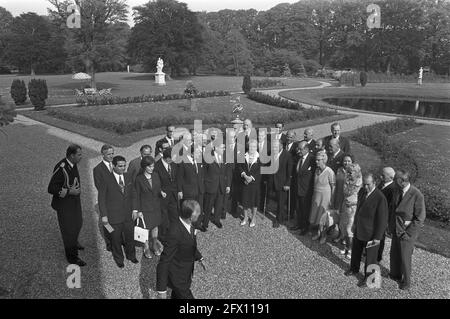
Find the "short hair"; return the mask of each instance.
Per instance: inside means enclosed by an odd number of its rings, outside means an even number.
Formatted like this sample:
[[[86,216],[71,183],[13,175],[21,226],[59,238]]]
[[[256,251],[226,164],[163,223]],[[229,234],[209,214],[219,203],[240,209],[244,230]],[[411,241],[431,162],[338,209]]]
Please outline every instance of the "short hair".
[[[337,126],[339,126],[340,129],[341,127],[340,123],[336,122],[335,121],[332,125],[331,123],[331,129],[332,129]]]
[[[394,179],[395,177],[395,170],[391,167],[385,167],[384,166],[383,171],[386,171],[388,175],[391,179]]]
[[[73,144],[69,145],[66,151],[66,157],[70,157],[68,156],[73,155],[77,153],[79,149],[80,150],[81,150],[81,146],[80,146],[76,144]]]
[[[347,153],[345,153],[343,157],[344,160],[345,157],[349,157],[351,159],[352,163],[355,163],[355,160],[353,154]]]
[[[172,148],[170,147],[165,149],[164,148],[162,155],[163,153],[163,158],[165,159],[173,157],[172,156]]]
[[[329,141],[329,145],[336,144],[340,149],[340,144],[338,139],[336,138],[331,138]]]
[[[402,179],[403,182],[405,182],[409,183],[410,181],[410,176],[411,178],[409,171],[408,171],[404,169],[399,169],[396,174],[396,177]]]
[[[275,125],[281,124],[282,127],[284,127],[284,123],[282,122],[277,122]]]
[[[112,162],[114,166],[117,166],[118,162],[121,161],[125,161],[126,163],[126,159],[123,156],[119,155],[115,156],[114,155]]]
[[[170,125],[166,125],[166,131],[168,131],[170,127],[174,127],[175,129],[174,125],[168,124]]]
[[[326,163],[328,161],[328,157],[325,151],[318,151],[316,155],[316,159],[323,158]]]
[[[149,149],[152,150],[152,147],[150,145],[146,144],[144,146],[143,144],[140,148],[140,152],[142,153],[145,149]]]
[[[375,175],[373,173],[369,172],[365,173],[363,176],[363,180],[368,178],[372,178],[372,179],[375,184],[376,180]]]
[[[310,150],[310,148],[309,144],[305,141],[301,141],[299,144],[298,142],[297,149],[308,148],[306,149]]]
[[[200,209],[200,206],[198,202],[194,200],[189,200],[184,200],[181,205],[180,214],[179,214],[181,218],[186,219],[190,218],[196,209]]]
[[[151,156],[144,156],[141,161],[140,165],[143,170],[148,166],[150,166],[154,164],[155,162],[154,158]]]
[[[101,148],[101,152],[102,154],[106,151],[114,148],[112,147],[114,146],[112,146],[108,144],[104,144]]]

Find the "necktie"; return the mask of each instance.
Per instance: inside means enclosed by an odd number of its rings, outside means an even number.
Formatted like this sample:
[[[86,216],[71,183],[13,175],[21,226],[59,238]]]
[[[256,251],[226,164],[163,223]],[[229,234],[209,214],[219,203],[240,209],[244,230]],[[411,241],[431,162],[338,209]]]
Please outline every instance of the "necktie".
[[[191,225],[190,228],[190,233],[192,238],[195,239],[195,229],[193,225]]]
[[[301,158],[298,163],[297,166],[297,172],[299,172],[302,165],[303,158]]]
[[[403,191],[401,191],[399,197],[398,204],[397,204],[398,206],[401,202],[404,195]]]
[[[172,165],[168,164],[168,173],[171,180],[172,180],[172,173],[171,166]]]
[[[119,178],[119,185],[121,189],[121,192],[124,193],[124,187],[125,189],[124,183],[122,177],[122,175],[120,175]]]

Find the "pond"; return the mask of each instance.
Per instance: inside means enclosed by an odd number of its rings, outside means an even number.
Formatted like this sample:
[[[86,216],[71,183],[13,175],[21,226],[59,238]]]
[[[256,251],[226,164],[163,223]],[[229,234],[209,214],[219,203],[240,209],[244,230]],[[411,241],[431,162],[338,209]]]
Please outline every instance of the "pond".
[[[450,119],[450,103],[413,100],[384,99],[368,98],[345,98],[325,98],[324,101],[330,104],[357,109],[378,112],[390,113],[424,117],[444,119]]]

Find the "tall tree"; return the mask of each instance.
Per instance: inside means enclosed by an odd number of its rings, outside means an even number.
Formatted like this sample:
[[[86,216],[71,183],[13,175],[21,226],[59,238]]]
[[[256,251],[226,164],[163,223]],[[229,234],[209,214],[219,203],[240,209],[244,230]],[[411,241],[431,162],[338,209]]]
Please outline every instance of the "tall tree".
[[[54,18],[62,23],[62,27],[66,35],[66,42],[65,46],[68,56],[68,64],[75,70],[82,66],[91,76],[91,86],[96,88],[95,75],[96,71],[103,65],[110,63],[112,61],[117,64],[125,64],[126,60],[126,52],[125,41],[122,36],[126,33],[127,10],[128,6],[124,0],[74,0],[80,9],[81,21],[81,28],[76,28],[70,29],[64,25],[70,13],[66,12],[68,5],[72,3],[71,1],[48,0],[53,7],[49,12]]]
[[[202,27],[195,13],[189,10],[186,4],[178,2],[174,0],[156,0],[148,3],[142,6],[134,7],[134,20],[135,24],[131,31],[128,51],[133,60],[140,63],[143,63],[147,71],[154,71],[157,59],[163,57],[165,64],[170,70],[172,77],[181,74],[183,68],[192,68],[192,64],[197,62],[196,56],[201,53],[202,43]]]
[[[4,8],[0,6],[0,66],[4,63],[5,63],[4,57],[7,43],[8,33],[10,32],[10,28],[13,20],[13,17],[11,13]]]

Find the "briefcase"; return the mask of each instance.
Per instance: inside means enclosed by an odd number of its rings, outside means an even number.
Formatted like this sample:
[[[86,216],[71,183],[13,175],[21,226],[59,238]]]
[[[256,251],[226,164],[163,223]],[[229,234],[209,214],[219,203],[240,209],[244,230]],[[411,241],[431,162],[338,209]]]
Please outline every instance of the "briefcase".
[[[147,241],[148,241],[149,236],[149,232],[146,228],[145,222],[143,218],[137,218],[136,221],[136,225],[134,228],[134,240],[139,242],[144,243]],[[142,220],[142,223],[144,227],[139,227],[139,220]]]

